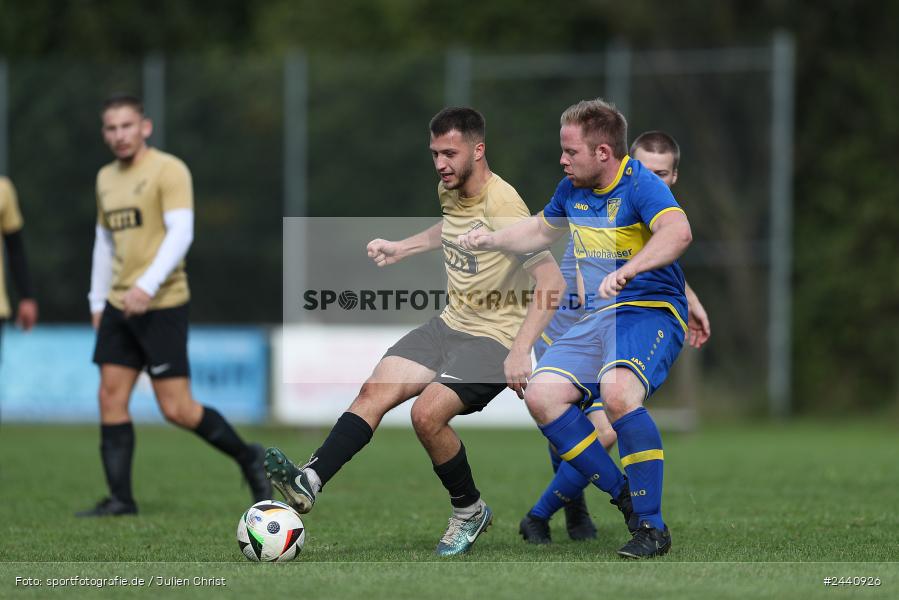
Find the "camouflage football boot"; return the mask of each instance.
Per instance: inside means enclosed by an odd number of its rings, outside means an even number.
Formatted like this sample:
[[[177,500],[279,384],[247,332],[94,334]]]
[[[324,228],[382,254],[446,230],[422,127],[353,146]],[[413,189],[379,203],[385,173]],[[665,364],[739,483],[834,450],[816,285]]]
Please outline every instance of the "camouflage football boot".
[[[493,512],[483,501],[479,510],[471,517],[467,519],[452,516],[449,520],[447,529],[437,546],[435,553],[439,556],[452,556],[468,552],[480,534],[487,530],[493,522]]]
[[[282,451],[277,448],[267,448],[264,462],[266,475],[285,498],[288,504],[298,512],[304,514],[310,511],[315,501],[315,492],[305,472],[290,461]]]

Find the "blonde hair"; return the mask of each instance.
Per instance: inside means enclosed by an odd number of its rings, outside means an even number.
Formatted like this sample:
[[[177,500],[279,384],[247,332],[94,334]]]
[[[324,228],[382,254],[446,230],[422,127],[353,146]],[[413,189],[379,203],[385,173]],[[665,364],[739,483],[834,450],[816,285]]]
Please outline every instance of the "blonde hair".
[[[580,125],[584,137],[594,149],[603,142],[611,147],[613,156],[617,159],[622,159],[627,153],[627,121],[615,105],[600,98],[590,100],[583,100],[567,108],[562,114],[560,120],[561,125]]]

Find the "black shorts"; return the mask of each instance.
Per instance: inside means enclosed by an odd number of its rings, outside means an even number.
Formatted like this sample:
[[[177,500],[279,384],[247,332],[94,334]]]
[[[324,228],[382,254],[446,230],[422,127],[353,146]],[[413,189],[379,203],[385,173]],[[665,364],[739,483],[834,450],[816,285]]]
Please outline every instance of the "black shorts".
[[[107,303],[103,312],[96,340],[93,362],[99,365],[115,364],[140,370],[146,368],[151,378],[189,377],[190,372],[187,351],[189,304],[163,309],[151,310],[144,314],[126,318],[123,312]]]
[[[466,408],[461,414],[468,414],[481,410],[506,387],[503,363],[510,350],[495,340],[482,336],[475,336],[452,329],[439,317],[435,317],[423,325],[409,332],[388,350],[384,356],[398,356],[415,362],[435,371],[436,375],[432,381],[446,386],[456,393]]]

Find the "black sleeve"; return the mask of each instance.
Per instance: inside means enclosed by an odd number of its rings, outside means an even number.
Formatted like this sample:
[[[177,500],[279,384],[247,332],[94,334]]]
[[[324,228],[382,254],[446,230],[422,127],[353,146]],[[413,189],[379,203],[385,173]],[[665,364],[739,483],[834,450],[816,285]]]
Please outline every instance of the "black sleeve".
[[[8,258],[11,275],[20,298],[33,298],[34,294],[30,274],[28,270],[23,239],[22,231],[21,229],[15,232],[3,235],[6,252]]]

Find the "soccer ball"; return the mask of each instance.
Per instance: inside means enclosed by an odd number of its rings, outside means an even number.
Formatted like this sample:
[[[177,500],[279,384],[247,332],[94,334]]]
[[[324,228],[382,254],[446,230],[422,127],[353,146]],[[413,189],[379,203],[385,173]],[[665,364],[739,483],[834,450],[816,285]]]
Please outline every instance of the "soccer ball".
[[[253,505],[241,516],[237,530],[237,540],[241,551],[248,560],[256,562],[284,562],[292,560],[301,552],[305,542],[305,527],[298,513],[288,505],[275,500],[264,500]]]

